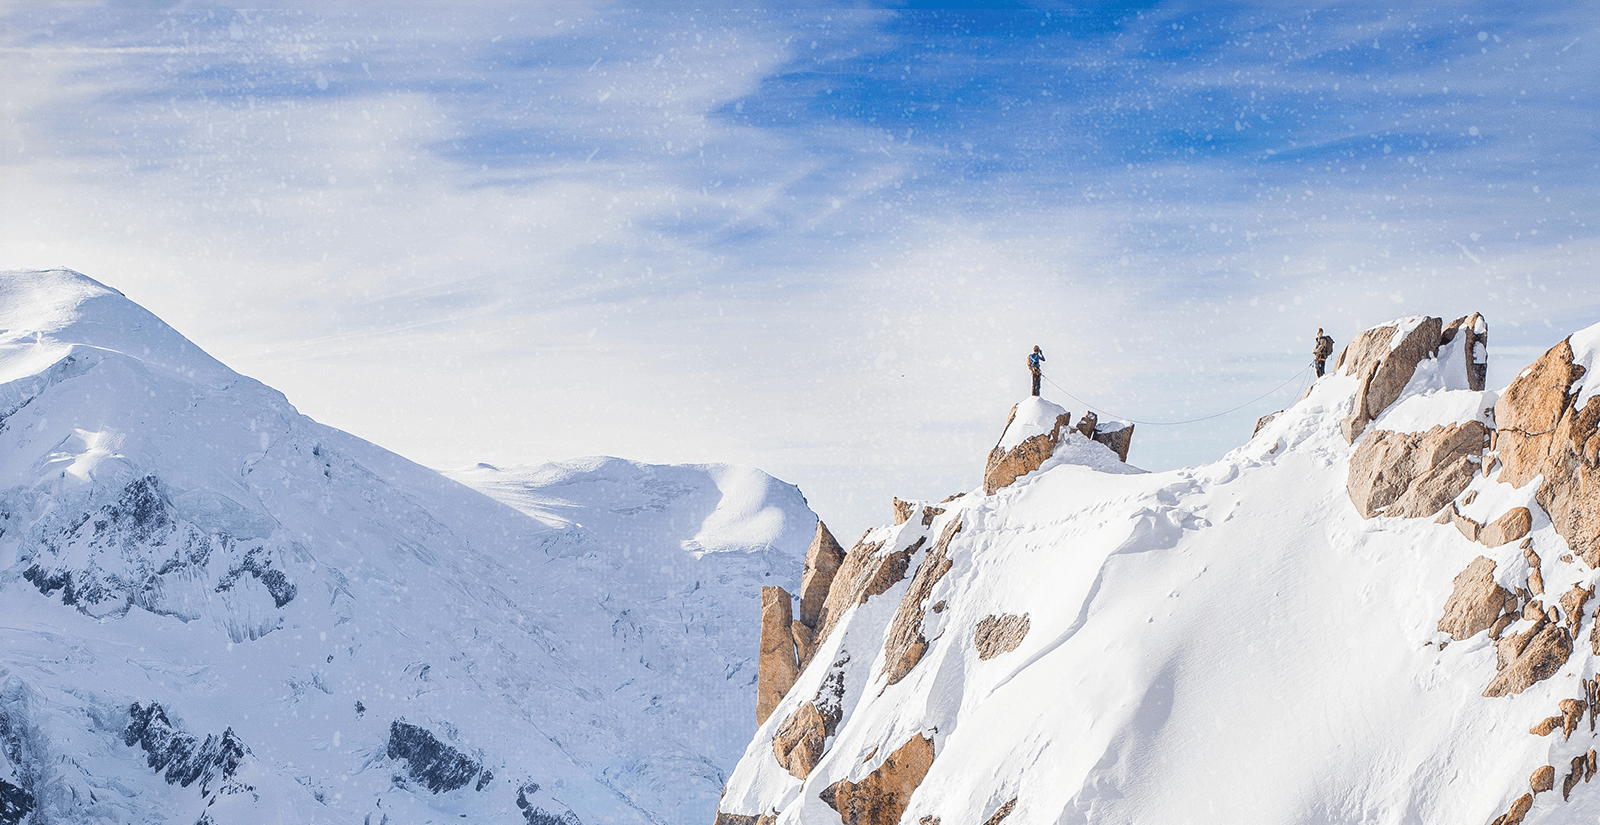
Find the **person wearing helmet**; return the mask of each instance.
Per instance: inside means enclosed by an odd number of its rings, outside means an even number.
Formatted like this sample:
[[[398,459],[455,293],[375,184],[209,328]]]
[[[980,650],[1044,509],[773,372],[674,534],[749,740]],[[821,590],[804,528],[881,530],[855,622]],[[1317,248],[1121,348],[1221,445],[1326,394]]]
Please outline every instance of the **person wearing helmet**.
[[[1032,379],[1032,396],[1036,397],[1040,395],[1040,383],[1042,374],[1041,365],[1045,359],[1039,346],[1036,345],[1028,357],[1028,364]]]

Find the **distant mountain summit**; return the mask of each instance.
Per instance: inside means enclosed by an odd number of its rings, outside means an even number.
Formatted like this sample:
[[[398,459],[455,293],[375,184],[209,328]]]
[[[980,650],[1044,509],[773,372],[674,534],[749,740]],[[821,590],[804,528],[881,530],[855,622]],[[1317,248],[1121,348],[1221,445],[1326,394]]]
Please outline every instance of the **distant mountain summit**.
[[[1600,623],[1593,598],[1600,570],[1600,324],[1570,335],[1498,392],[1485,389],[1488,325],[1477,314],[1448,323],[1428,315],[1401,319],[1363,332],[1297,404],[1263,420],[1249,441],[1213,464],[1168,472],[1140,473],[1069,425],[1066,410],[1035,398],[1015,407],[978,488],[940,502],[894,501],[895,522],[869,531],[829,569],[823,618],[779,645],[785,617],[765,588],[761,698],[769,710],[721,798],[717,825],[893,825],[1136,823],[1568,823],[1600,820],[1600,790],[1592,787],[1600,744]],[[781,674],[787,682],[775,699],[767,689]]]
[[[384,822],[668,823],[710,817],[737,748],[750,736],[759,630],[741,619],[758,615],[760,585],[796,581],[817,520],[795,488],[747,467],[656,467],[606,458],[523,471],[470,470],[458,476],[507,500],[511,506],[298,413],[279,392],[231,371],[123,295],[75,272],[0,272],[0,823],[167,822]]]

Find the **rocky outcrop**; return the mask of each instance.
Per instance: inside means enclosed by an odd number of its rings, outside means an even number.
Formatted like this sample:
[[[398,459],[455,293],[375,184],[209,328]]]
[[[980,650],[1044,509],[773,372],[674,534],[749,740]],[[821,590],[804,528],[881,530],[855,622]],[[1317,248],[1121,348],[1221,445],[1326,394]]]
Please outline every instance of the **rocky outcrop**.
[[[987,461],[983,482],[983,488],[986,495],[990,495],[1014,482],[1022,476],[1036,469],[1052,456],[1056,447],[1069,431],[1071,415],[1064,411],[1059,413],[1052,424],[1044,427],[1044,431],[1021,440],[1013,446],[1007,447],[1007,434],[1014,425],[1018,425],[1017,415],[1020,404],[1013,407],[1000,441],[991,451]]]
[[[1534,771],[1529,780],[1530,790],[1535,794],[1551,790],[1554,786],[1554,778],[1555,772],[1553,766],[1543,765]]]
[[[770,813],[759,815],[744,815],[725,813],[719,810],[713,825],[773,825],[776,820],[776,813]]]
[[[798,677],[799,669],[792,627],[793,621],[790,594],[781,587],[765,586],[761,590],[762,602],[761,639],[758,665],[757,724],[764,724]]]
[[[1029,615],[1000,614],[986,616],[979,624],[974,635],[974,644],[979,654],[980,660],[988,660],[1017,648],[1025,637],[1030,627]]]
[[[1384,516],[1413,518],[1431,516],[1443,509],[1465,489],[1476,473],[1489,439],[1489,429],[1476,420],[1460,424],[1436,426],[1423,433],[1401,433],[1379,430],[1370,431],[1352,456],[1347,477],[1347,492],[1352,502],[1364,518]]]
[[[1017,796],[1013,798],[1002,805],[985,821],[984,825],[999,825],[1011,814],[1015,807],[1018,800]]]
[[[813,702],[807,700],[780,724],[772,743],[775,759],[795,778],[805,780],[824,753],[825,740],[829,734],[825,718]]]
[[[814,630],[817,626],[823,606],[836,574],[845,556],[845,552],[823,522],[818,520],[816,533],[806,555],[799,596],[800,622]]]
[[[886,759],[880,766],[858,782],[843,780],[830,786],[820,794],[823,801],[840,814],[843,825],[897,825],[909,802],[911,796],[926,775],[935,757],[933,743],[921,734],[914,736]]]
[[[186,787],[200,779],[203,793],[215,781],[225,781],[233,776],[249,752],[229,727],[220,737],[208,734],[203,740],[174,726],[159,703],[152,702],[145,708],[136,703],[130,707],[130,720],[123,733],[124,745],[139,747],[145,751],[147,764],[164,778],[168,784]]]
[[[1526,507],[1516,507],[1481,528],[1476,539],[1487,547],[1498,547],[1526,536],[1531,527],[1531,513]]]
[[[1359,382],[1351,410],[1340,426],[1348,442],[1352,443],[1362,434],[1368,424],[1397,399],[1422,360],[1436,356],[1441,338],[1442,322],[1438,317],[1411,318],[1401,324],[1380,326],[1364,331],[1341,354],[1338,364],[1343,373],[1357,377]]]
[[[1537,614],[1533,627],[1521,633],[1505,636],[1496,644],[1498,673],[1483,692],[1484,697],[1495,698],[1520,693],[1528,687],[1555,674],[1570,656],[1573,649],[1572,635],[1565,628],[1554,622],[1542,611],[1529,610]]]
[[[1494,577],[1495,561],[1480,555],[1453,579],[1454,589],[1445,606],[1443,615],[1437,624],[1437,629],[1450,635],[1451,639],[1459,642],[1493,626],[1502,613],[1514,611],[1518,602],[1516,595],[1496,584]]]
[[[1519,487],[1540,476],[1544,477],[1535,497],[1549,515],[1556,530],[1590,566],[1600,566],[1600,431],[1600,395],[1589,398],[1581,410],[1576,406],[1577,394],[1571,392],[1574,383],[1584,375],[1585,367],[1575,363],[1569,339],[1553,347],[1514,380],[1498,400],[1495,409],[1497,431],[1495,447],[1502,466],[1499,480]]]
[[[1092,437],[1094,441],[1105,445],[1117,454],[1119,460],[1126,463],[1134,428],[1132,423],[1117,421],[1109,421],[1097,425]]]
[[[914,545],[898,551],[883,553],[884,542],[867,542],[864,537],[847,553],[836,574],[820,612],[813,642],[813,649],[821,646],[838,622],[850,608],[886,591],[905,577],[910,558],[926,540],[920,537]]]
[[[885,663],[883,671],[889,685],[897,683],[919,662],[928,644],[922,633],[922,625],[926,614],[924,605],[935,586],[951,568],[948,552],[949,542],[963,529],[960,518],[953,518],[942,530],[940,536],[917,570],[891,621],[884,645]]]
[[[1521,825],[1524,818],[1532,806],[1534,797],[1529,793],[1523,795],[1513,802],[1507,813],[1493,820],[1490,825]]]
[[[901,500],[896,497],[892,499],[892,506],[894,518],[893,521],[896,526],[903,524],[909,519],[915,508],[914,502]]]
[[[394,720],[391,725],[386,754],[390,760],[403,760],[407,766],[407,777],[436,794],[462,788],[477,778],[476,789],[481,791],[492,779],[493,773],[484,770],[480,763],[441,741],[432,732],[401,720]]]

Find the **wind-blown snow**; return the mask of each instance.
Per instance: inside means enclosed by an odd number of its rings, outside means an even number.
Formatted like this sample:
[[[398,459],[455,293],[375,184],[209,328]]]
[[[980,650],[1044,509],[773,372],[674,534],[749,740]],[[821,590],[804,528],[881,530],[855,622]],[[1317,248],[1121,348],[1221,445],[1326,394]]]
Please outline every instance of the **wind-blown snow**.
[[[516,474],[467,473],[519,491],[536,519],[393,454],[299,415],[280,393],[227,369],[123,296],[74,272],[0,272],[0,729],[12,782],[35,794],[38,822],[130,821],[301,822],[533,821],[651,823],[709,820],[730,763],[752,728],[760,585],[794,585],[816,520],[796,488],[744,467],[660,468],[608,459]],[[237,771],[193,783],[170,783],[125,736],[132,706],[153,703],[196,743],[231,731],[247,752]],[[233,794],[244,782],[263,799]]]

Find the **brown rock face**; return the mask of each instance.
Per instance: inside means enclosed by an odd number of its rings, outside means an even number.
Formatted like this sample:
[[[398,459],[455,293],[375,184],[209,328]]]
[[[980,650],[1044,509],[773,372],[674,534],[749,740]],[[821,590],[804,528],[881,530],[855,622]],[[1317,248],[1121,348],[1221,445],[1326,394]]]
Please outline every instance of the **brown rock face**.
[[[1555,772],[1553,766],[1545,765],[1535,770],[1529,781],[1531,790],[1535,794],[1551,790],[1554,786],[1554,778]]]
[[[1489,547],[1497,547],[1526,536],[1531,527],[1531,513],[1526,507],[1516,507],[1484,526],[1479,533],[1477,541]]]
[[[1520,825],[1533,804],[1533,794],[1524,794],[1512,803],[1508,812],[1492,821],[1491,825]]]
[[[799,621],[811,628],[816,628],[826,598],[835,576],[845,556],[845,552],[823,522],[819,519],[816,533],[807,553],[800,591],[800,612]]]
[[[838,569],[818,617],[813,645],[813,650],[821,646],[838,622],[851,607],[884,592],[905,577],[910,558],[926,540],[920,538],[917,543],[901,551],[889,553],[882,553],[884,546],[882,542],[866,542],[864,537],[846,555]]]
[[[791,627],[793,620],[789,594],[781,587],[762,587],[762,610],[761,643],[758,664],[757,722],[763,725],[797,678],[799,672],[794,640]]]
[[[1583,717],[1586,706],[1585,700],[1568,698],[1561,701],[1560,706],[1562,717],[1562,726],[1565,739],[1570,739],[1571,734],[1576,730]]]
[[[1582,755],[1572,758],[1569,767],[1569,772],[1563,781],[1563,799],[1567,800],[1573,787],[1583,778],[1585,773],[1586,757]]]
[[[1437,354],[1442,328],[1441,318],[1428,317],[1406,334],[1392,350],[1390,344],[1398,326],[1384,326],[1365,331],[1353,341],[1342,355],[1339,362],[1345,374],[1354,375],[1360,379],[1351,412],[1342,424],[1342,430],[1348,442],[1353,443],[1363,432],[1367,424],[1397,399],[1412,376],[1418,363]]]
[[[1401,433],[1379,430],[1370,431],[1352,456],[1347,478],[1347,494],[1365,519],[1379,515],[1414,518],[1432,516],[1444,508],[1467,487],[1477,470],[1477,464],[1488,441],[1489,430],[1477,420],[1462,424],[1434,427],[1424,433]]]
[[[926,775],[935,756],[932,742],[920,734],[913,737],[887,758],[880,767],[871,772],[858,783],[846,780],[836,783],[823,792],[822,798],[841,815],[842,825],[898,825],[912,794]]]
[[[910,517],[915,507],[914,502],[903,501],[897,498],[893,498],[892,502],[893,506],[894,520],[894,524],[898,526],[905,523]]]
[[[986,495],[991,495],[998,490],[1010,485],[1018,478],[1036,469],[1052,456],[1056,447],[1065,436],[1070,424],[1070,413],[1058,415],[1050,432],[1030,437],[1008,451],[1002,449],[998,444],[991,451],[986,465],[983,486]],[[1015,419],[1016,407],[1014,406],[1006,426],[1008,430]]]
[[[1497,448],[1502,467],[1500,480],[1518,487],[1542,474],[1544,479],[1535,496],[1562,537],[1591,566],[1600,566],[1600,432],[1600,396],[1591,398],[1582,410],[1575,408],[1576,395],[1568,395],[1573,382],[1582,376],[1585,368],[1573,363],[1571,345],[1563,340],[1515,379],[1496,403]]]
[[[1449,634],[1454,641],[1463,640],[1492,627],[1504,610],[1516,608],[1517,600],[1515,595],[1496,584],[1494,578],[1495,562],[1480,555],[1453,579],[1454,589],[1445,606],[1443,614],[1437,625],[1438,630]]]
[[[1503,637],[1497,644],[1497,663],[1501,669],[1482,694],[1487,698],[1496,698],[1521,692],[1532,685],[1555,674],[1570,656],[1573,648],[1572,638],[1565,628],[1551,622],[1541,613],[1534,627],[1522,633]]]
[[[824,744],[828,732],[824,717],[813,702],[807,701],[780,724],[772,743],[774,754],[779,764],[797,779],[806,779],[824,753]]]
[[[980,660],[988,660],[1017,648],[1025,637],[1030,627],[1029,615],[1002,614],[986,616],[979,624],[975,633],[974,644],[979,653]]]
[[[897,683],[919,662],[927,647],[927,641],[921,632],[925,613],[924,604],[935,586],[951,567],[948,552],[948,544],[963,528],[958,516],[952,519],[944,528],[935,544],[918,568],[890,624],[884,647],[886,661],[884,671],[889,685]]]
[[[1574,585],[1570,590],[1559,598],[1558,603],[1567,619],[1567,629],[1575,639],[1580,628],[1584,606],[1593,595],[1593,588],[1584,588]]]
[[[1116,453],[1120,461],[1126,463],[1134,428],[1132,423],[1109,422],[1098,427],[1093,436],[1093,440],[1106,446]]]

